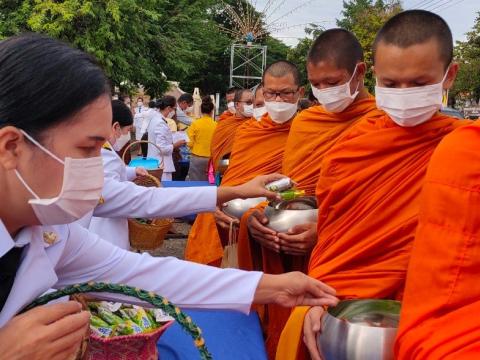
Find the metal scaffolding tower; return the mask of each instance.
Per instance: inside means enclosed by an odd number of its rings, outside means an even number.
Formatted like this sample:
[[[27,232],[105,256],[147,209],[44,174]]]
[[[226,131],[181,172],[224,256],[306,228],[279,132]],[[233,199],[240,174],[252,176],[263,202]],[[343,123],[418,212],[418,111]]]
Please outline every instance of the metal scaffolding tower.
[[[254,45],[250,43],[245,44],[233,44],[231,47],[230,81],[230,87],[234,86],[240,88],[251,88],[260,83],[266,66],[267,54],[267,46],[258,45]]]

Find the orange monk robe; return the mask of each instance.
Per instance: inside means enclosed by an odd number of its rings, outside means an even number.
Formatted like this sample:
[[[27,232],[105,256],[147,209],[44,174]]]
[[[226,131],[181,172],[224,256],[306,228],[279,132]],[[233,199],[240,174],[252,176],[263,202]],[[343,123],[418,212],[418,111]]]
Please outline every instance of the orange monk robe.
[[[398,336],[395,351],[398,359],[434,360],[439,359],[471,360],[480,358],[480,211],[480,126],[472,125],[457,130],[445,138],[436,150],[429,166],[421,199],[421,207],[418,227],[409,265]]]
[[[375,99],[369,95],[369,98],[357,101],[341,113],[330,113],[320,106],[312,107],[303,111],[293,120],[286,146],[282,167],[282,173],[295,180],[298,184],[298,188],[305,190],[307,194],[313,195],[319,176],[323,157],[326,152],[347,129],[361,117],[376,110]],[[249,237],[248,226],[248,216],[255,210],[253,209],[242,217],[239,234],[238,256],[240,268],[247,270],[259,270],[271,274],[279,274],[291,271],[298,271],[307,272],[308,257],[282,255],[265,248],[262,248]],[[263,324],[267,329],[267,348],[270,358],[274,357],[281,331],[289,317],[290,309],[269,304],[267,317],[263,319]],[[257,208],[262,210],[264,205]]]
[[[232,149],[229,166],[222,181],[222,186],[234,186],[242,184],[259,175],[275,173],[280,171],[285,146],[290,128],[290,123],[282,124],[275,124],[266,114],[260,122],[253,120],[247,122],[238,129]],[[208,213],[198,215],[189,235],[185,256],[187,260],[201,263],[218,265],[223,255],[223,246],[218,232],[213,214]]]
[[[226,155],[231,153],[234,140],[237,129],[249,120],[252,120],[252,118],[248,118],[244,119],[235,115],[230,117],[223,120],[217,124],[215,131],[212,138],[211,147],[211,160],[216,172],[218,165],[219,161]]]
[[[230,117],[234,116],[234,114],[228,110],[227,110],[223,112],[219,117],[217,121],[219,122],[224,120]]]
[[[338,298],[376,298],[399,299],[403,290],[410,253],[418,221],[420,194],[431,155],[442,138],[453,130],[470,122],[437,114],[428,122],[413,128],[403,128],[397,125],[387,116],[363,118],[326,154],[317,189],[317,197],[319,205],[318,242],[311,255],[309,266],[309,275],[323,281],[336,289]],[[303,321],[307,308],[296,308],[292,314],[282,334],[277,353],[277,359],[303,359],[305,350],[301,341]]]

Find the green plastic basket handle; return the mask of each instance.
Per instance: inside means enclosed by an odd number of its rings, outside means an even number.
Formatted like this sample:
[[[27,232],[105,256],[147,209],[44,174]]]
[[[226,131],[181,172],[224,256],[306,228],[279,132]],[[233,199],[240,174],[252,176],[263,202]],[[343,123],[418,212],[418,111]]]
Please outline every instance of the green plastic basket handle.
[[[171,303],[165,298],[154,293],[124,285],[111,284],[99,282],[90,282],[66,287],[62,289],[42,296],[38,298],[26,307],[23,311],[27,311],[37,306],[46,304],[51,301],[60,298],[76,294],[96,292],[116,293],[136,298],[152,305],[157,308],[162,310],[177,321],[182,327],[193,339],[194,343],[200,354],[201,360],[210,360],[213,359],[205,344],[200,328],[192,322],[191,318],[185,314],[176,306]]]

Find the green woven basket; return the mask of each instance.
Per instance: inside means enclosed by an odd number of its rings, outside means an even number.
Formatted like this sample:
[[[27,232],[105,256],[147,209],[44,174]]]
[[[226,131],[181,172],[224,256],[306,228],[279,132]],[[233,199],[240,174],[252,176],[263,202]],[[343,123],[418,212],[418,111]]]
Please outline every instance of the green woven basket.
[[[26,307],[24,311],[29,310],[37,306],[46,304],[51,301],[60,298],[76,294],[96,292],[115,293],[124,295],[136,298],[150,304],[155,307],[162,310],[177,321],[188,334],[192,337],[197,348],[200,354],[200,358],[204,360],[210,360],[213,359],[205,344],[200,328],[192,322],[191,318],[185,314],[176,306],[171,303],[165,298],[154,293],[124,285],[110,284],[98,282],[90,282],[66,287],[62,289],[42,296],[37,299]]]

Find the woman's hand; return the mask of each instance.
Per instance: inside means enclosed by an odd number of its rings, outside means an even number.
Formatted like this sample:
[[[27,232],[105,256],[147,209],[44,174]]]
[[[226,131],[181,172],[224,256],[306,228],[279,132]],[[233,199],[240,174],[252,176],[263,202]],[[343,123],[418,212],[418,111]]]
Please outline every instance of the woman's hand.
[[[337,304],[338,300],[335,296],[336,293],[334,289],[327,285],[300,272],[291,272],[279,275],[274,275],[264,274],[261,279],[257,288],[254,298],[254,303],[263,304],[274,303],[285,307],[304,306],[322,306],[326,305],[333,306]]]
[[[317,242],[317,223],[308,223],[306,224],[296,225],[286,233],[278,233],[279,243],[279,247],[281,251],[287,254],[297,256],[301,256],[309,254],[315,246]]]
[[[175,149],[180,147],[186,144],[186,141],[184,140],[180,140],[176,142],[173,145],[173,146]]]
[[[215,220],[217,224],[220,228],[227,229],[229,229],[232,222],[237,225],[239,224],[239,220],[224,213],[218,206],[214,214]]]
[[[263,197],[270,199],[280,199],[278,194],[266,189],[266,185],[274,181],[284,178],[286,177],[284,175],[276,174],[267,175],[259,176],[241,185],[232,187],[224,186],[219,186],[217,193],[217,205],[220,205],[234,199],[245,199]]]
[[[305,317],[303,328],[304,335],[303,340],[306,346],[309,351],[312,360],[322,360],[319,350],[317,346],[317,336],[321,331],[321,321],[322,317],[325,312],[324,307],[315,306],[310,309],[307,313]]]
[[[5,326],[0,329],[0,350],[1,358],[12,360],[55,360],[72,359],[80,348],[83,338],[87,331],[90,317],[89,312],[82,311],[79,303],[71,301],[70,302],[41,306],[17,316],[10,320]]]
[[[141,167],[136,167],[135,170],[136,175],[139,176],[148,176],[149,174],[147,170],[145,168]]]

